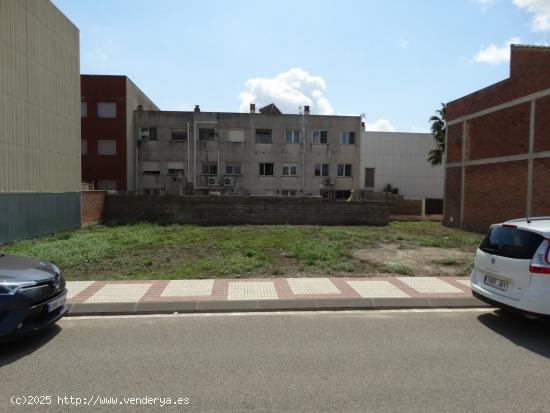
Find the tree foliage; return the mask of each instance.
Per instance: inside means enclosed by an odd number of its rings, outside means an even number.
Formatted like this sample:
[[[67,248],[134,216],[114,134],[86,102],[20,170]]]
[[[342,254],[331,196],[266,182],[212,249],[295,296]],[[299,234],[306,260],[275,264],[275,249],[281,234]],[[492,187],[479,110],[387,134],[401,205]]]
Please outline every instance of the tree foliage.
[[[431,129],[434,138],[435,144],[435,148],[429,151],[428,156],[428,160],[432,166],[441,165],[445,151],[446,120],[446,104],[441,102],[441,109],[436,110],[436,114],[430,117]]]

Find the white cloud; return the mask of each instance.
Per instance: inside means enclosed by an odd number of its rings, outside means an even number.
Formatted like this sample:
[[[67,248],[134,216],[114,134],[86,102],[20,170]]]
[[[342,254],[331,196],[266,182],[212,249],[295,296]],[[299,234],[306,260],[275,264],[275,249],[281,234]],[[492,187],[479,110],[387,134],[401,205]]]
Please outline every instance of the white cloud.
[[[401,48],[404,49],[406,49],[408,47],[409,43],[409,41],[402,39],[401,39],[399,43]]]
[[[510,57],[510,44],[517,44],[521,41],[519,37],[513,37],[508,41],[501,47],[496,46],[495,44],[491,44],[486,47],[482,46],[480,50],[474,57],[474,61],[478,63],[498,64],[509,61]]]
[[[378,118],[374,123],[365,122],[365,128],[367,131],[388,132],[395,132],[395,128],[394,127],[388,120],[382,118]]]
[[[280,110],[284,113],[298,113],[299,107],[310,106],[310,110],[312,114],[330,115],[334,113],[333,108],[329,101],[324,95],[326,84],[323,78],[319,76],[313,76],[306,71],[300,68],[292,68],[286,72],[281,73],[273,78],[254,78],[250,79],[245,82],[244,89],[238,96],[240,103],[239,110],[242,112],[248,112],[250,103],[256,103],[256,107],[259,108],[270,103],[275,103]]]
[[[550,0],[514,0],[514,4],[518,7],[534,14],[534,17],[531,23],[532,31],[550,31]]]
[[[496,1],[497,0],[474,0],[475,2],[479,4],[481,11],[485,12],[485,11],[493,5]]]

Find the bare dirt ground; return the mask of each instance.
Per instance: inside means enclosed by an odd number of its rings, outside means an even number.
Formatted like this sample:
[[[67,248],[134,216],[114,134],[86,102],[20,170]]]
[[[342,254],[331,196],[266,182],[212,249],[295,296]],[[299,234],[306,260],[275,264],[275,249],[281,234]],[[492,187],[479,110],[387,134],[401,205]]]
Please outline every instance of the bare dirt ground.
[[[443,248],[423,247],[411,245],[399,244],[382,244],[377,247],[366,249],[355,250],[353,254],[354,258],[381,266],[387,271],[394,269],[394,273],[418,276],[465,276],[469,274],[473,263],[474,257],[473,253],[454,248]]]

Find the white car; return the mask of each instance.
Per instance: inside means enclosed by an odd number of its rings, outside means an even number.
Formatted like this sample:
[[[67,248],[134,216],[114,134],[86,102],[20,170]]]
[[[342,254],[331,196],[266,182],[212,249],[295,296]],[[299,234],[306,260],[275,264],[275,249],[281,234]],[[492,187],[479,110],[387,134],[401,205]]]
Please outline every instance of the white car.
[[[476,251],[475,264],[470,277],[472,293],[476,297],[494,306],[506,309],[518,310],[528,316],[550,316],[550,216],[539,218],[526,218],[508,221],[504,223],[492,225],[488,233]]]

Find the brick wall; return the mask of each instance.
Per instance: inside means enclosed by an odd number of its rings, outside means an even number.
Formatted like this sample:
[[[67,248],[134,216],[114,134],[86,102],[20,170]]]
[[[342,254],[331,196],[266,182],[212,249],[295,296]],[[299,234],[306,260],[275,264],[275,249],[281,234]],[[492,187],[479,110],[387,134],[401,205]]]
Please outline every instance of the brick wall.
[[[81,225],[85,226],[100,222],[103,220],[104,216],[106,191],[81,191]]]
[[[534,147],[535,151],[546,151],[550,150],[550,96],[549,96],[536,100],[535,120],[534,141]]]
[[[510,219],[525,216],[526,201],[527,161],[519,161],[466,167],[464,188],[464,227],[474,229],[485,229],[492,223],[500,222]]]
[[[136,222],[179,223],[201,225],[277,224],[360,225],[387,225],[389,212],[386,204],[375,202],[330,202],[317,198],[259,197],[224,197],[190,196],[185,197],[169,196],[121,195],[107,194],[106,199],[105,222],[113,224],[120,224]]]
[[[471,160],[527,153],[529,148],[529,137],[530,103],[526,103],[518,105],[482,116],[473,119],[467,123],[467,137],[466,158]]]
[[[462,160],[462,124],[457,124],[448,126],[447,131],[447,141],[446,150],[447,162],[456,162]]]
[[[511,46],[510,74],[509,78],[448,103],[447,108],[447,120],[451,121],[457,118],[468,115],[481,110],[501,104],[550,87],[550,76],[548,76],[548,68],[550,57],[550,48],[540,47],[533,47]]]
[[[447,104],[447,119],[448,123],[447,140],[444,224],[472,229],[485,230],[490,224],[527,216],[550,215],[550,154],[543,151],[550,151],[550,60],[550,47],[512,46],[510,78]],[[461,187],[464,174],[464,188]]]
[[[534,161],[533,170],[533,199],[532,214],[535,216],[550,216],[550,158],[538,159]]]

